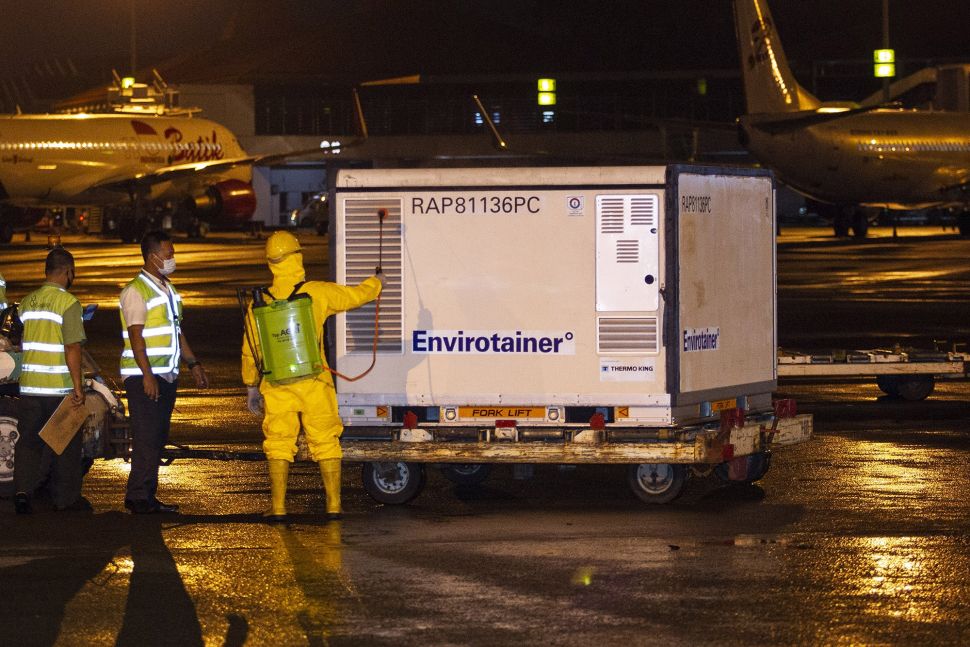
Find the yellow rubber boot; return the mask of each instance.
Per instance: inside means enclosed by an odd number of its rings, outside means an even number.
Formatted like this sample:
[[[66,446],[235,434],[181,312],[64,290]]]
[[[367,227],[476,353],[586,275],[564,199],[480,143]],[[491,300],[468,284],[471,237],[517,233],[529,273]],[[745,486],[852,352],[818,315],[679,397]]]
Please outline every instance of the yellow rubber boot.
[[[280,522],[285,521],[286,515],[285,499],[286,495],[289,469],[290,465],[288,461],[281,459],[268,459],[268,466],[271,495],[271,508],[265,515],[268,520]]]
[[[341,518],[341,458],[322,460],[318,462],[326,495],[326,504],[327,518],[334,520]]]

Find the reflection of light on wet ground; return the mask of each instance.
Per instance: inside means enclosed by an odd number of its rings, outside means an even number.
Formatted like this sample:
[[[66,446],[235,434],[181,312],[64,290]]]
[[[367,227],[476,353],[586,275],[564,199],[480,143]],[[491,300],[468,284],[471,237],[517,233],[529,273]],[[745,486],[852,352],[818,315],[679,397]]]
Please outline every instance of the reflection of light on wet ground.
[[[111,460],[107,460],[103,462],[106,470],[126,479],[131,470],[131,466],[130,462],[119,459],[113,459]]]
[[[857,284],[869,284],[882,283],[896,281],[914,281],[934,278],[956,273],[956,270],[937,270],[929,271],[925,270],[921,271],[910,270],[908,271],[879,271],[867,272],[863,274],[840,274],[840,282],[848,285]]]
[[[105,567],[105,573],[110,572],[114,574],[126,575],[130,575],[134,569],[134,563],[130,555],[127,556],[117,557]]]
[[[945,572],[959,572],[956,564],[949,564],[949,556],[934,542],[924,537],[874,537],[858,539],[859,558],[846,575],[847,582],[856,595],[863,599],[865,612],[922,622],[946,622],[959,620],[961,613],[946,603],[950,590]]]
[[[946,445],[952,436],[944,433],[934,434],[928,432],[923,435],[924,443],[920,445],[897,443],[881,434],[878,442],[857,438],[845,446],[841,458],[841,468],[836,468],[833,484],[841,491],[852,495],[847,506],[864,516],[874,509],[888,511],[900,518],[918,516],[925,510],[927,524],[946,513],[946,501],[963,494],[955,490],[953,477],[940,471],[949,459],[950,450],[936,445]]]

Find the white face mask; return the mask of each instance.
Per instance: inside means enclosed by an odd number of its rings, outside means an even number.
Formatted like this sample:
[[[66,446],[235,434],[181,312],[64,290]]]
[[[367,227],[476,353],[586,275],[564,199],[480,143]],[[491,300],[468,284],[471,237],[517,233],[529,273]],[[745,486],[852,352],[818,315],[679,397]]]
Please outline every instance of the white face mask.
[[[159,273],[164,276],[168,276],[174,272],[176,268],[176,261],[174,257],[162,260],[162,265],[158,267]]]

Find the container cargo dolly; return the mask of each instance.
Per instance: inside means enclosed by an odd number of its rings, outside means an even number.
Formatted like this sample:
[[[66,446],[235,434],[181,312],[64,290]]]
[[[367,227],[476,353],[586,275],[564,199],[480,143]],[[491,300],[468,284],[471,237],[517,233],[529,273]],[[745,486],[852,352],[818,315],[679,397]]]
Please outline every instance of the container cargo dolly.
[[[839,351],[828,353],[803,353],[778,350],[778,378],[791,380],[858,379],[874,378],[879,389],[889,396],[909,401],[919,401],[928,397],[933,391],[937,379],[966,379],[970,360],[970,354],[954,350],[947,351],[940,349],[932,351],[902,350],[897,348],[892,350],[867,350]]]
[[[629,463],[630,486],[642,500],[661,503],[677,497],[687,473],[715,473],[734,480],[755,481],[765,473],[771,448],[805,441],[812,435],[812,416],[797,415],[791,402],[772,403],[777,380],[773,179],[767,171],[687,166],[662,167],[342,170],[334,177],[330,236],[332,273],[338,283],[357,284],[381,266],[388,278],[379,303],[335,317],[331,365],[345,375],[358,375],[377,357],[375,370],[356,382],[335,378],[339,407],[346,429],[342,443],[346,460],[364,462],[364,488],[379,501],[402,504],[421,490],[424,464],[444,465],[449,478],[473,483],[492,464]]]

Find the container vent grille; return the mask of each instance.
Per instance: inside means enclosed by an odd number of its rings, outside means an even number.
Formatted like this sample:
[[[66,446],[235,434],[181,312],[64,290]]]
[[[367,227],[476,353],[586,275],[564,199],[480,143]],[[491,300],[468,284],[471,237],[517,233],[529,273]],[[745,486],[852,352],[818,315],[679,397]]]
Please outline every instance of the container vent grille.
[[[608,234],[625,233],[627,221],[631,227],[655,227],[657,223],[658,207],[658,197],[654,195],[632,195],[628,196],[599,196],[598,206],[600,210],[601,233]]]
[[[658,337],[658,317],[600,317],[598,321],[598,353],[657,353],[659,348]]]
[[[652,227],[656,226],[657,219],[658,203],[657,195],[646,195],[644,196],[634,196],[630,198],[630,203],[631,225]]]
[[[599,202],[601,230],[601,233],[607,234],[624,232],[625,208],[623,197],[601,197]]]
[[[383,252],[381,261],[387,284],[381,294],[378,351],[402,353],[403,338],[402,251],[401,218],[401,204],[399,200],[375,199],[349,200],[344,201],[345,267],[346,285],[356,285],[372,275],[379,261],[380,236],[379,209],[387,209],[387,214],[383,226]],[[371,353],[373,345],[375,304],[371,303],[346,313],[345,336],[347,353]]]
[[[617,240],[616,257],[617,263],[639,263],[639,241],[635,240]]]

